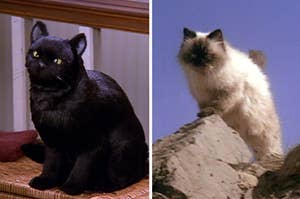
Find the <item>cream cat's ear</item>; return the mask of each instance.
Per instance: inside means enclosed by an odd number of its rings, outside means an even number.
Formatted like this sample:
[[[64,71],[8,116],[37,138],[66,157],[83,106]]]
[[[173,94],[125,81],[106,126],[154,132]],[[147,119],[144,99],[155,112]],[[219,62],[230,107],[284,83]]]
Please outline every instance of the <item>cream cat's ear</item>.
[[[195,31],[193,31],[185,27],[184,26],[183,32],[184,36],[184,40],[191,38],[189,39],[193,38],[197,36]]]
[[[42,37],[47,36],[48,36],[48,32],[46,26],[43,22],[39,21],[37,21],[35,25],[33,27],[31,33],[31,43],[32,43]]]
[[[219,29],[217,29],[212,32],[208,34],[207,38],[211,39],[211,40],[215,41],[225,50],[224,40],[223,38],[223,34],[221,30]]]
[[[223,42],[223,34],[221,30],[219,29],[215,30],[213,32],[209,33],[208,37],[207,35],[208,38],[216,41]]]
[[[70,45],[75,49],[76,49],[77,54],[81,56],[85,50],[87,45],[87,43],[86,39],[85,34],[81,33],[77,35],[70,40]]]

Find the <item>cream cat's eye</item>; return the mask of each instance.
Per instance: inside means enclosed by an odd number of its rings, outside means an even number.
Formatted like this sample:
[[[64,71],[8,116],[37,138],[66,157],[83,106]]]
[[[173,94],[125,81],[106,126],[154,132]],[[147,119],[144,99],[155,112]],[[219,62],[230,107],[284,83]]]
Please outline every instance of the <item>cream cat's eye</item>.
[[[37,51],[33,51],[32,55],[36,58],[40,57],[39,56],[38,52]]]
[[[53,62],[59,65],[62,64],[62,60],[58,58],[57,58],[53,60]]]

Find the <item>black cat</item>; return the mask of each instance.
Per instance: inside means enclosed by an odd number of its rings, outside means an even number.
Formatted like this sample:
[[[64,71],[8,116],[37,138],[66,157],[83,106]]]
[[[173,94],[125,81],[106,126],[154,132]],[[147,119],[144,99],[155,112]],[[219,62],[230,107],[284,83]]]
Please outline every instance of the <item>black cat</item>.
[[[84,34],[79,34],[70,40],[66,40],[53,36],[48,36],[46,25],[38,21],[34,26],[31,33],[31,46],[26,57],[26,67],[28,71],[30,80],[30,103],[32,120],[44,143],[44,149],[37,147],[38,158],[43,160],[36,160],[44,163],[41,175],[34,178],[28,183],[31,187],[42,190],[58,186],[63,191],[68,194],[79,194],[86,190],[110,192],[127,186],[136,182],[146,176],[148,171],[148,149],[142,127],[126,95],[115,81],[107,75],[96,71],[86,71],[81,57],[86,47],[86,39]],[[22,147],[28,154],[32,145]],[[28,155],[34,157],[34,153]]]

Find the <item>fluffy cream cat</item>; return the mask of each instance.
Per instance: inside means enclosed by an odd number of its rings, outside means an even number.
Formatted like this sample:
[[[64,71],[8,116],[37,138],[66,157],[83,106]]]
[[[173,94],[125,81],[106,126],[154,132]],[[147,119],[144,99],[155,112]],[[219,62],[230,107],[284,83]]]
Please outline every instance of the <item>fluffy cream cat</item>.
[[[261,159],[264,155],[271,154],[282,154],[281,139],[281,130],[279,120],[275,108],[272,95],[269,88],[269,84],[267,78],[262,72],[260,67],[251,60],[248,55],[230,46],[230,44],[223,39],[222,31],[218,29],[210,33],[205,33],[197,32],[184,28],[184,39],[178,56],[188,81],[191,93],[198,103],[201,111],[198,115],[202,117],[215,113],[220,115],[227,124],[239,132],[244,141],[253,149],[256,159]]]

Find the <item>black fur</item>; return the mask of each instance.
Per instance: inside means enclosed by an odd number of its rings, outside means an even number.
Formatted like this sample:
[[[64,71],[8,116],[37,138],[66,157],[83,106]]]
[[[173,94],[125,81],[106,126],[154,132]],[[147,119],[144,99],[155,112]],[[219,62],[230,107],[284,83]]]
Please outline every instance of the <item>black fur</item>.
[[[28,143],[30,144],[25,144],[21,146],[21,149],[24,154],[31,159],[37,162],[38,163],[44,163],[45,159],[45,148],[44,144],[40,143]]]
[[[30,81],[30,104],[33,123],[38,131],[45,145],[45,158],[41,175],[34,178],[29,183],[31,187],[42,190],[58,186],[63,191],[69,194],[79,194],[86,190],[104,191],[108,192],[123,188],[143,178],[148,173],[148,149],[142,127],[126,95],[118,84],[109,76],[99,72],[85,70],[81,56],[86,47],[86,40],[84,34],[76,35],[72,40],[66,40],[53,36],[49,36],[45,25],[39,21],[33,28],[31,36],[33,41],[26,57],[26,67],[29,73]],[[44,154],[40,149],[37,154]],[[56,63],[58,57],[62,62]],[[36,155],[37,159],[42,158]]]
[[[33,29],[32,27],[31,38],[31,43],[33,43],[33,42],[41,37],[49,35],[48,34],[48,32],[45,24],[39,21],[34,25]]]

